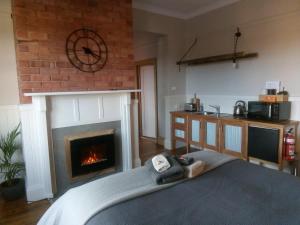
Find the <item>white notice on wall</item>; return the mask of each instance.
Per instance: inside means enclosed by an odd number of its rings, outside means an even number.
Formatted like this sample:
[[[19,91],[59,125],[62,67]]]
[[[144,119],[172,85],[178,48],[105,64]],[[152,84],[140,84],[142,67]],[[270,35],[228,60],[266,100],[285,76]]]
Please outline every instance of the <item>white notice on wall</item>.
[[[280,91],[281,85],[281,81],[266,81],[265,85],[265,89],[277,89],[275,90]]]

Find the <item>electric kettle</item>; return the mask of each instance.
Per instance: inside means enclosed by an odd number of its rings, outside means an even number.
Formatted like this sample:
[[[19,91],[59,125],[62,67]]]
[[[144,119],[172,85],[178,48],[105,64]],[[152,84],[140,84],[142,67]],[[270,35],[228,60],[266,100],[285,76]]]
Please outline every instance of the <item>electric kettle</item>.
[[[247,111],[246,108],[246,103],[244,101],[240,100],[236,102],[234,108],[234,112],[232,113],[236,116],[241,116],[245,115],[246,111]]]

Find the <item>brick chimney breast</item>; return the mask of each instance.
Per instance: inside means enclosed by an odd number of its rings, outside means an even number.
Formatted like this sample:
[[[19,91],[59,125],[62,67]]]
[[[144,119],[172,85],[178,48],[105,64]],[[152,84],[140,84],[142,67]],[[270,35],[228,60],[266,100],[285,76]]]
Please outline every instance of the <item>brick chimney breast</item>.
[[[15,34],[18,77],[21,103],[30,103],[32,98],[23,96],[27,92],[46,92],[69,91],[78,91],[120,89],[131,89],[135,88],[135,70],[133,58],[133,46],[132,9],[130,0],[55,0],[51,1],[45,0],[15,0],[13,3],[13,17]],[[91,28],[97,32],[104,40],[107,45],[108,53],[108,57],[107,62],[103,69],[94,73],[83,72],[72,66],[67,57],[65,48],[67,36],[74,30],[84,27]]]

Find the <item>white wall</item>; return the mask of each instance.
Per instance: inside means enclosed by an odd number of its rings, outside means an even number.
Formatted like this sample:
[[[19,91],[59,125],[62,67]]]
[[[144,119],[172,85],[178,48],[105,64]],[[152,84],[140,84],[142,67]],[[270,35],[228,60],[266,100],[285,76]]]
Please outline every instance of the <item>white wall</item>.
[[[157,46],[157,52],[153,50],[149,50],[150,46],[146,49],[143,50],[144,57],[146,55],[157,54],[157,65],[158,101],[158,110],[159,132],[159,136],[164,137],[169,136],[170,126],[169,111],[174,109],[169,109],[167,101],[169,96],[180,95],[184,98],[186,90],[185,77],[185,72],[183,71],[179,72],[176,62],[181,57],[185,50],[184,41],[184,34],[185,24],[183,20],[151,13],[144,11],[135,9],[133,10],[134,24],[134,31],[141,31],[148,32],[160,35]]]
[[[143,31],[136,31],[135,29],[134,34],[134,57],[135,61],[140,61],[153,58],[158,58],[158,43],[161,36],[162,35]]]
[[[0,3],[0,135],[5,134],[16,126],[20,122],[19,116],[19,112],[17,104],[19,104],[19,96],[17,80],[16,61],[14,41],[13,25],[11,17],[11,0],[1,0]]]
[[[5,134],[16,126],[19,122],[19,112],[17,104],[19,104],[19,97],[17,80],[16,61],[14,41],[13,25],[11,17],[11,0],[1,0],[0,3],[0,135]]]
[[[204,57],[226,53],[231,53],[233,49],[233,35],[238,25],[243,35],[239,42],[239,50],[249,52],[258,52],[259,58],[240,61],[238,69],[234,69],[231,62],[217,63],[204,65],[200,65],[186,68],[186,79],[187,101],[196,91],[204,105],[206,110],[214,110],[208,107],[209,104],[220,104],[222,112],[232,113],[234,104],[236,100],[241,99],[246,101],[251,100],[257,100],[264,86],[265,81],[270,80],[281,80],[291,96],[289,100],[292,102],[292,108],[291,119],[296,120],[300,120],[300,91],[299,87],[300,79],[300,0],[245,0],[192,19],[187,21],[186,46],[196,37],[198,37],[198,43],[196,48],[191,53],[190,58]],[[300,133],[298,138],[300,141]]]
[[[0,96],[0,105],[14,105],[19,103],[19,99],[17,79],[16,62],[14,40],[13,27],[13,23],[11,17],[11,0],[1,0],[0,3],[0,63],[0,91],[1,89]]]
[[[16,62],[14,40],[13,25],[11,17],[11,0],[1,0],[0,3],[0,136],[5,135],[10,131],[17,126],[20,120],[19,109],[17,105],[19,102],[19,97],[17,79]],[[22,157],[19,151],[14,157],[19,161]],[[2,180],[2,174],[0,174],[0,183]]]
[[[291,96],[300,96],[299,84],[300,80],[300,0],[244,0],[230,6],[223,8],[193,19],[187,22],[187,42],[190,42],[196,35],[199,38],[197,48],[193,50],[191,58],[195,57],[208,56],[226,53],[231,53],[233,50],[233,35],[237,26],[239,26],[243,35],[239,43],[239,50],[250,52],[258,52],[260,56],[256,59],[252,59],[240,61],[238,69],[234,69],[230,62],[210,64],[185,68],[187,78],[186,85],[187,95],[196,92],[201,95],[217,95],[256,96],[260,93],[266,80],[281,80],[283,84],[289,91]]]
[[[158,54],[158,39],[156,43],[150,43],[139,47],[134,49],[134,55],[135,61],[143,61],[141,60],[156,58],[157,60]]]
[[[165,96],[161,108],[165,108],[164,115],[160,122],[160,126],[164,121],[164,130],[167,146],[169,142],[169,111],[181,107],[184,102],[189,100],[192,94],[196,92],[200,97],[207,110],[209,104],[220,104],[223,112],[232,113],[234,102],[239,99],[248,100],[255,100],[262,90],[266,80],[281,80],[290,93],[292,103],[292,119],[300,120],[300,91],[299,87],[300,79],[300,0],[244,0],[185,21],[149,13],[139,10],[134,10],[135,29],[143,30],[165,34],[165,38],[161,38],[158,51],[161,55],[161,63],[159,80],[161,99]],[[193,49],[187,58],[196,58],[233,52],[233,36],[238,25],[243,35],[239,42],[238,50],[248,52],[258,52],[259,57],[257,58],[240,61],[238,69],[234,69],[231,62],[209,64],[185,68],[183,72],[179,73],[175,64],[197,36],[198,38],[197,46]],[[174,85],[177,90],[171,91]]]

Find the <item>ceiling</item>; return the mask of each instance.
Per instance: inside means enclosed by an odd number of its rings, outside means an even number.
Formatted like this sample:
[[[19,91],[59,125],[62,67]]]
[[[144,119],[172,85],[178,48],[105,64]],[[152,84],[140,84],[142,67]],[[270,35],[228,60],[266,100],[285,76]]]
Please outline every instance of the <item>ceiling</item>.
[[[239,1],[240,0],[133,0],[133,8],[140,9],[151,12],[164,15],[178,18],[183,19],[189,19],[194,17],[225,6]]]

